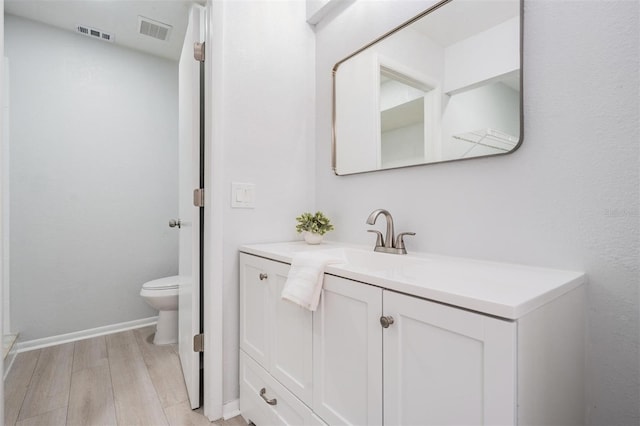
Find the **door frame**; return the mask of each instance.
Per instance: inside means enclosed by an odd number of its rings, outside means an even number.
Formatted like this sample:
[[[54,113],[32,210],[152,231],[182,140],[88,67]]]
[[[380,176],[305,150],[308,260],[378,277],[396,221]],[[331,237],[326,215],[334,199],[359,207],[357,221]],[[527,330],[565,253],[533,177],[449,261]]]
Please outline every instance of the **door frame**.
[[[226,415],[235,415],[235,412],[225,413],[223,407],[223,257],[223,219],[222,211],[224,190],[223,185],[223,173],[222,142],[220,137],[221,121],[221,96],[213,97],[214,93],[223,93],[220,79],[214,79],[214,75],[221,75],[222,61],[214,61],[214,52],[221,52],[222,42],[222,2],[207,0],[205,10],[204,28],[205,40],[204,93],[205,117],[204,121],[205,137],[204,145],[205,159],[205,199],[204,220],[206,224],[203,234],[204,241],[203,272],[202,314],[204,322],[204,344],[203,365],[204,369],[203,388],[204,415],[211,421],[219,419]]]
[[[0,104],[4,105],[4,98],[6,95],[4,92],[4,69],[5,65],[4,58],[4,0],[0,1],[0,11],[2,15],[0,18],[0,81],[3,85],[0,85]],[[9,284],[5,282],[3,261],[4,256],[2,244],[0,244],[0,335],[4,337],[4,311],[3,307],[5,294],[4,286]],[[4,209],[8,209],[9,206],[4,204],[4,199],[3,195],[6,190],[6,184],[0,175],[0,234],[3,230],[3,224]],[[4,379],[0,383],[0,419],[4,419]],[[4,135],[0,131],[0,162],[4,161],[5,152],[4,151]],[[0,130],[8,123],[4,123],[3,113],[0,117]],[[4,374],[4,358],[0,359],[0,371]]]

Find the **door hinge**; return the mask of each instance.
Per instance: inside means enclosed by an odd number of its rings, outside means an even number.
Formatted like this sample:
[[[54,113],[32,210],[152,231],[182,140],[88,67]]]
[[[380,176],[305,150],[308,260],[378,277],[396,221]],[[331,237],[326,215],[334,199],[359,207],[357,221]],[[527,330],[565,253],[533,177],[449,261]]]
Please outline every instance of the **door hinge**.
[[[193,338],[193,351],[196,352],[204,352],[204,336],[201,332],[201,334],[195,335]]]
[[[205,42],[198,42],[194,43],[194,57],[196,61],[200,62],[204,62],[205,60]]]
[[[193,192],[193,203],[195,207],[203,207],[205,206],[204,193],[204,188],[195,188]]]

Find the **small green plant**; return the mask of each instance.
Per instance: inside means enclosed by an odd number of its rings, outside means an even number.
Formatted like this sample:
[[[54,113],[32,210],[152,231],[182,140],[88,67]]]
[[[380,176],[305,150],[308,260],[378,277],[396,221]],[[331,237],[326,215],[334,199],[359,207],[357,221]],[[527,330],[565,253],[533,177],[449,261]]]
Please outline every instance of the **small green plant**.
[[[330,223],[330,219],[325,216],[322,212],[319,211],[313,214],[306,212],[297,217],[296,220],[298,222],[296,226],[296,231],[299,233],[306,231],[322,235],[334,229],[333,225]]]

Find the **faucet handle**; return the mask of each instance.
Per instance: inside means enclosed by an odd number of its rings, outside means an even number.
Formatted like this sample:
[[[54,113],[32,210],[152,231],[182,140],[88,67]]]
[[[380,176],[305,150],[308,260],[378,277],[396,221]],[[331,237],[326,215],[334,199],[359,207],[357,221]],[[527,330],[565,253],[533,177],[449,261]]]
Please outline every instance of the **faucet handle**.
[[[405,249],[405,247],[403,237],[406,235],[412,236],[416,235],[415,232],[405,232],[398,234],[395,244],[395,248],[400,249]]]
[[[384,244],[383,237],[381,232],[376,230],[367,230],[367,232],[376,233],[377,235],[375,246],[377,247],[381,247],[385,245]]]

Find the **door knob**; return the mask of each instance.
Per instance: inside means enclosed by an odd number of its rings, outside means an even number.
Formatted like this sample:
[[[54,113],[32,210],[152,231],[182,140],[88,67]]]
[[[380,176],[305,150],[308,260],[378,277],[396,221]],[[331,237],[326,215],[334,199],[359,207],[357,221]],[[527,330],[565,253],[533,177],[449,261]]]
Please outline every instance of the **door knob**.
[[[387,328],[394,323],[394,320],[392,316],[381,316],[380,319],[380,323],[383,328]]]
[[[181,220],[179,219],[171,219],[169,222],[169,226],[172,228],[176,227],[181,228]]]
[[[268,279],[268,274],[264,273],[260,273],[259,275],[259,279],[262,280]]]

